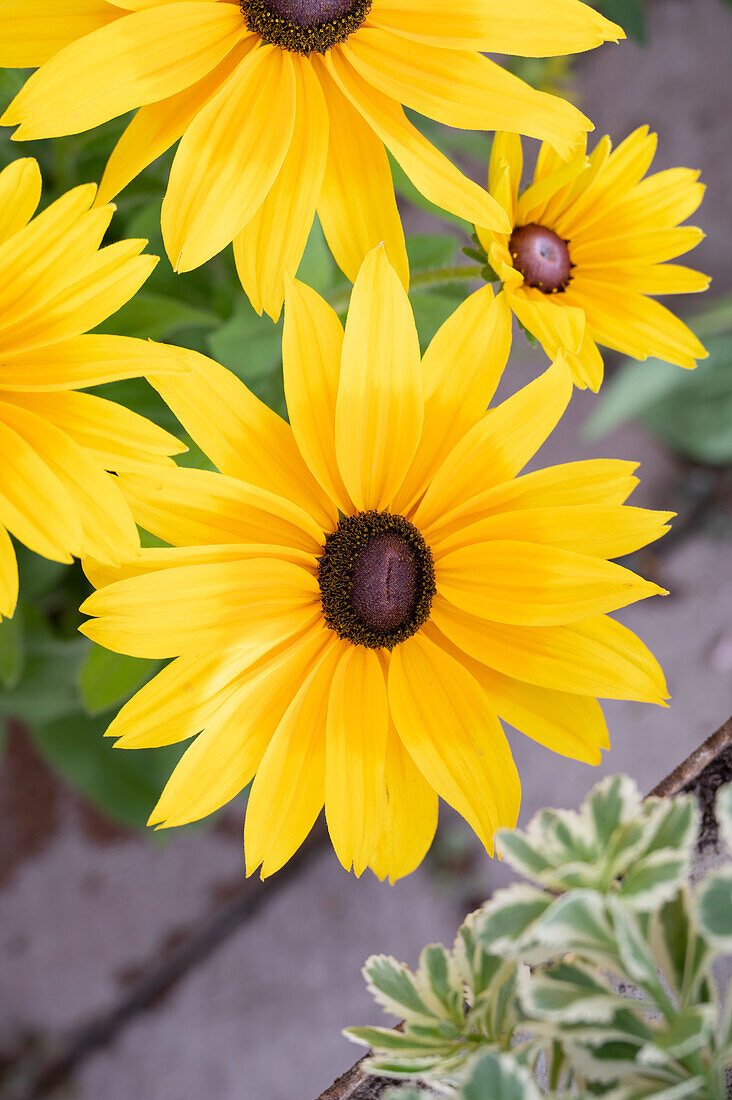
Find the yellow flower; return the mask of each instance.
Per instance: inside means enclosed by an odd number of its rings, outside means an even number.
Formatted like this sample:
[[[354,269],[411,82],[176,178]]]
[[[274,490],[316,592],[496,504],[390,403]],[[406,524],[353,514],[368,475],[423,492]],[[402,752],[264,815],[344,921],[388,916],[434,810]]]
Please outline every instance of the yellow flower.
[[[139,523],[172,547],[141,550],[121,567],[85,566],[97,590],[81,608],[93,618],[81,628],[93,640],[118,652],[174,660],[126,704],[107,732],[124,748],[159,746],[197,736],[184,753],[151,816],[150,822],[171,827],[203,817],[225,804],[253,780],[246,813],[245,848],[248,870],[270,875],[283,865],[303,841],[324,805],[334,849],[345,867],[397,878],[417,866],[434,837],[439,795],[464,816],[491,853],[495,829],[517,822],[520,781],[499,717],[558,753],[596,764],[609,741],[597,696],[661,702],[667,692],[660,668],[640,639],[605,613],[662,590],[607,559],[631,552],[664,533],[669,515],[622,505],[636,483],[631,462],[582,461],[518,476],[562,415],[573,386],[561,360],[523,390],[486,413],[504,367],[510,340],[510,313],[488,286],[461,305],[437,333],[422,360],[409,301],[382,248],[369,253],[355,283],[345,333],[334,311],[307,285],[289,283],[282,354],[290,424],[276,416],[223,367],[190,352],[191,373],[155,379],[156,387],[220,472],[168,469],[120,477]]]
[[[74,188],[33,218],[41,193],[41,175],[35,159],[16,160],[0,173],[0,499],[0,616],[12,616],[18,596],[18,571],[9,532],[38,554],[66,563],[85,553],[115,563],[140,545],[131,511],[109,470],[135,469],[146,463],[173,463],[167,456],[185,449],[176,439],[143,418],[110,401],[75,391],[79,388],[159,370],[178,370],[168,348],[130,338],[86,334],[132,297],[158,262],[155,257],[140,254],[147,241],[127,240],[99,249],[114,207],[91,208],[97,191],[93,184]]]
[[[598,343],[641,360],[653,356],[689,369],[708,353],[688,327],[649,295],[705,291],[710,278],[690,268],[665,262],[693,249],[705,235],[698,228],[679,225],[699,207],[704,191],[696,171],[679,167],[646,176],[656,150],[656,137],[644,126],[631,133],[614,151],[606,135],[587,158],[583,152],[566,165],[546,143],[541,147],[532,184],[518,195],[523,163],[520,139],[509,133],[496,134],[490,162],[489,190],[507,212],[511,228],[507,234],[476,226],[477,234],[517,319],[538,339],[551,359],[564,349],[577,387],[599,390],[603,377],[603,363]]]
[[[17,95],[0,122],[20,126],[14,137],[28,139],[80,132],[139,107],[113,153],[101,184],[101,201],[107,201],[180,138],[161,215],[165,247],[176,271],[187,271],[204,263],[234,239],[239,276],[255,307],[278,318],[284,295],[284,273],[296,273],[316,209],[334,256],[348,277],[353,280],[367,251],[382,241],[405,286],[408,274],[403,235],[393,191],[387,148],[426,198],[470,221],[506,229],[505,215],[488,195],[454,168],[407,120],[402,105],[457,128],[515,131],[548,140],[566,157],[591,125],[577,109],[558,98],[534,90],[478,52],[540,56],[569,54],[624,37],[623,30],[577,0],[364,0],[114,0],[85,0],[66,15],[64,5],[43,0],[4,0],[0,65],[40,67]]]

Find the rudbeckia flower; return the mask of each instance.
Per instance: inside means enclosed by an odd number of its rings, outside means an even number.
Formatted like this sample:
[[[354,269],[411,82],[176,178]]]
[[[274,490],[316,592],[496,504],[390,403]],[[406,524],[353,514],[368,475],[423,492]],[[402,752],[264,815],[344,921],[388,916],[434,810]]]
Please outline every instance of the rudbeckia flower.
[[[12,616],[18,596],[18,570],[9,531],[30,549],[50,559],[69,563],[74,555],[90,554],[113,563],[139,546],[138,532],[128,504],[109,470],[135,469],[146,463],[173,463],[166,456],[185,449],[177,440],[137,414],[101,397],[76,392],[80,388],[160,370],[175,372],[177,351],[137,339],[87,334],[133,296],[158,262],[154,256],[140,255],[147,241],[127,240],[99,248],[114,209],[110,206],[93,209],[95,185],[78,186],[33,217],[41,196],[41,176],[36,160],[21,158],[0,172],[0,499],[0,616]]]
[[[661,536],[670,515],[623,506],[634,485],[633,464],[619,461],[577,462],[518,476],[563,413],[573,387],[561,360],[523,390],[485,413],[508,357],[511,314],[488,286],[465,302],[437,333],[421,361],[411,305],[382,248],[369,253],[355,283],[344,333],[336,314],[311,288],[292,281],[286,302],[283,353],[289,425],[257,400],[235,377],[211,361],[193,356],[194,373],[155,379],[159,392],[221,472],[172,469],[120,477],[140,525],[173,545],[140,551],[118,569],[89,563],[86,571],[98,589],[81,608],[92,617],[81,629],[93,640],[118,652],[174,660],[127,703],[107,731],[125,748],[162,745],[191,738],[149,821],[169,827],[198,819],[221,807],[253,780],[244,823],[247,869],[269,875],[283,865],[307,836],[323,805],[333,846],[344,867],[397,878],[417,866],[433,838],[440,796],[466,818],[490,853],[496,828],[515,825],[520,801],[519,777],[499,717],[556,752],[595,764],[609,741],[597,696],[662,702],[667,690],[657,662],[637,637],[606,613],[662,590],[609,560]]]
[[[564,349],[577,387],[599,390],[603,377],[603,363],[598,343],[640,360],[653,356],[689,369],[708,353],[688,327],[651,296],[705,291],[710,279],[694,269],[666,262],[693,249],[705,235],[698,228],[679,225],[699,207],[704,190],[697,171],[678,167],[646,176],[656,150],[656,137],[645,125],[632,133],[614,150],[606,135],[587,158],[583,152],[565,164],[545,142],[541,147],[532,184],[519,194],[523,166],[521,142],[514,134],[496,134],[490,162],[489,191],[501,204],[511,222],[509,232],[495,232],[492,227],[476,227],[477,234],[514,314],[552,359]]]
[[[486,193],[460,173],[408,122],[401,105],[454,127],[514,131],[548,140],[566,157],[591,124],[576,108],[556,97],[537,92],[479,52],[535,56],[569,54],[624,37],[623,30],[577,0],[357,0],[90,0],[66,6],[42,0],[3,0],[0,65],[38,67],[0,120],[5,125],[19,125],[15,138],[29,139],[81,132],[139,107],[112,155],[101,183],[100,201],[106,202],[180,138],[162,210],[164,244],[176,271],[196,269],[234,239],[238,272],[255,308],[279,317],[284,293],[283,274],[296,272],[316,210],[335,258],[351,280],[368,250],[382,241],[406,286],[408,267],[386,148],[428,199],[470,221],[506,230],[506,215]]]

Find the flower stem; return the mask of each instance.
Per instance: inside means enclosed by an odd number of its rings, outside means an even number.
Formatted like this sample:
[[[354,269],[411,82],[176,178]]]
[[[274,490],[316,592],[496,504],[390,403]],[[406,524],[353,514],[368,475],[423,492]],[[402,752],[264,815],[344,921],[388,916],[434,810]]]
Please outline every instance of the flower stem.
[[[413,272],[410,279],[410,290],[416,290],[442,286],[461,281],[472,281],[481,279],[482,266],[475,264],[438,268],[421,271]],[[349,288],[334,295],[330,298],[330,304],[337,313],[346,313],[351,292]]]

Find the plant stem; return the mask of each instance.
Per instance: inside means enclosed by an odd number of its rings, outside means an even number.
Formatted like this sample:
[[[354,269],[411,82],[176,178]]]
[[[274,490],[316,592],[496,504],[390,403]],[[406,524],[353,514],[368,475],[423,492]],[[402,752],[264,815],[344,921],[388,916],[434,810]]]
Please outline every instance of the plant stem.
[[[476,264],[431,269],[412,273],[410,281],[410,290],[417,290],[441,286],[460,281],[473,281],[481,278],[482,267]],[[350,288],[333,295],[330,299],[330,304],[337,313],[345,313],[349,304],[351,290]]]

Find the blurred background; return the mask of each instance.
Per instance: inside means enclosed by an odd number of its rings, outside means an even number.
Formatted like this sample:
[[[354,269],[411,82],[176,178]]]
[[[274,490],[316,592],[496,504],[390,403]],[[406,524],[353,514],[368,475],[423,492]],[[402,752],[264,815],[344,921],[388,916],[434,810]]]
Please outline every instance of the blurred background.
[[[85,1100],[312,1100],[359,1055],[340,1035],[341,1026],[378,1021],[359,970],[371,951],[385,951],[413,964],[424,942],[450,941],[462,916],[508,877],[504,869],[483,856],[467,827],[446,811],[432,852],[418,872],[393,887],[344,873],[318,827],[305,853],[267,884],[244,880],[241,844],[243,799],[200,826],[163,834],[144,832],[144,822],[180,749],[116,753],[101,736],[116,709],[159,666],[101,651],[77,634],[78,606],[89,588],[79,568],[50,563],[19,548],[22,599],[15,617],[0,629],[0,1098],[69,1097]],[[671,590],[670,598],[644,602],[620,616],[650,644],[666,670],[673,698],[669,711],[623,702],[606,706],[614,750],[596,770],[554,756],[509,730],[523,782],[523,824],[542,805],[574,806],[601,773],[628,770],[647,791],[728,717],[732,708],[732,159],[730,148],[732,6],[724,0],[607,0],[602,9],[627,29],[630,41],[573,59],[518,63],[515,70],[535,84],[570,97],[616,142],[644,122],[660,134],[655,170],[678,165],[701,168],[708,194],[693,219],[708,235],[688,262],[714,276],[710,293],[670,302],[709,346],[711,357],[693,374],[658,364],[626,364],[607,354],[607,381],[599,397],[577,392],[564,419],[538,458],[540,466],[589,456],[640,460],[642,482],[632,503],[679,512],[672,533],[631,564]],[[283,412],[279,327],[255,316],[236,280],[230,250],[198,271],[176,278],[164,256],[157,222],[169,157],[146,171],[118,200],[113,237],[149,236],[150,250],[164,257],[140,295],[107,323],[106,330],[196,347],[232,369],[269,404]],[[0,165],[32,152],[42,164],[46,202],[77,183],[98,179],[122,120],[89,135],[19,146],[0,136]],[[461,263],[467,228],[426,205],[397,173],[413,272]],[[315,226],[299,276],[341,306],[347,301],[347,288]],[[478,180],[486,177],[490,137],[424,126],[429,135]],[[424,344],[469,288],[466,284],[414,291],[412,300]],[[103,387],[114,398],[181,433],[147,383],[135,381]],[[543,359],[518,332],[501,394],[512,392],[543,370]],[[4,109],[26,74],[0,73],[0,107]],[[183,461],[204,464],[194,447]]]

